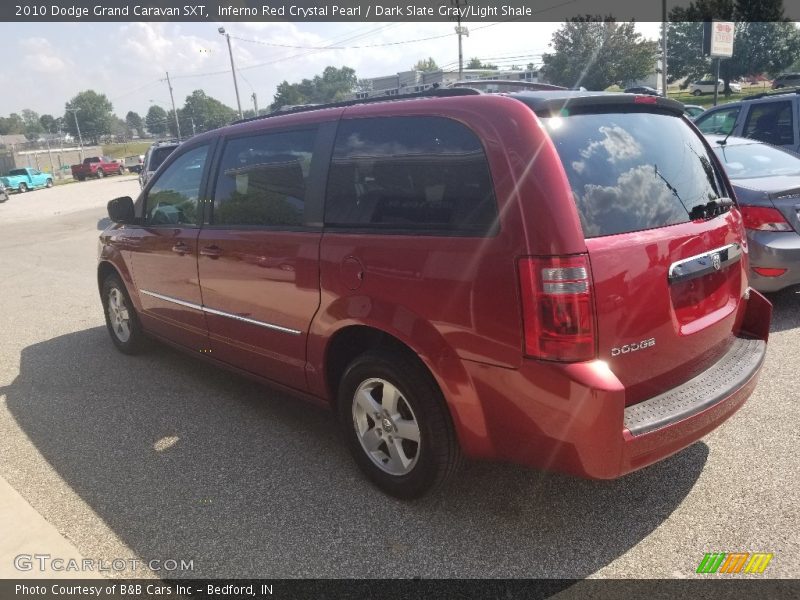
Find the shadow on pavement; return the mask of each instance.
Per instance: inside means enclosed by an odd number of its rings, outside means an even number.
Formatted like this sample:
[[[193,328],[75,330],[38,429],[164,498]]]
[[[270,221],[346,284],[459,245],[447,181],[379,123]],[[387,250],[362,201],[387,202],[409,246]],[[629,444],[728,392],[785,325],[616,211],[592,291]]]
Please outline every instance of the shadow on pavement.
[[[698,443],[666,461],[614,482],[594,482],[504,465],[476,463],[468,465],[455,482],[440,493],[413,504],[384,496],[361,478],[339,440],[332,414],[161,346],[138,358],[116,353],[104,328],[96,327],[30,346],[22,351],[19,378],[2,390],[12,416],[51,466],[141,559],[194,559],[196,577],[585,577],[614,560],[655,530],[681,503],[700,475],[709,453],[706,444]]]
[[[800,326],[800,286],[795,286],[776,293],[765,295],[773,305],[773,313],[770,331],[774,333],[796,328]]]

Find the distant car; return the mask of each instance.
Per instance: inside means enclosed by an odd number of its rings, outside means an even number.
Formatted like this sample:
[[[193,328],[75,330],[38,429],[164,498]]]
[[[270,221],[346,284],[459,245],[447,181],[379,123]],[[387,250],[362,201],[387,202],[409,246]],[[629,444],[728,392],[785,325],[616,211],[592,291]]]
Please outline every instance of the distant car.
[[[705,108],[701,106],[695,105],[684,105],[684,112],[689,118],[693,120],[704,112],[705,112]]]
[[[144,188],[148,181],[164,161],[179,145],[178,140],[169,140],[156,142],[149,148],[144,156],[143,163],[139,176],[140,187]]]
[[[780,89],[786,87],[796,87],[800,86],[800,73],[785,73],[777,76],[773,81],[772,85],[772,89]]]
[[[79,164],[70,166],[73,178],[82,181],[90,177],[102,178],[107,175],[119,174],[120,175],[124,174],[125,168],[121,162],[106,156],[86,157],[83,162]]]
[[[8,193],[3,183],[1,181],[0,184],[0,203],[6,202],[9,198]]]
[[[20,193],[24,193],[30,190],[46,187],[52,187],[53,183],[52,175],[32,168],[20,168],[10,170],[7,176],[0,178],[0,182],[8,189],[15,189]]]
[[[661,96],[661,93],[657,90],[651,87],[647,86],[635,86],[624,89],[625,94],[626,93],[643,94],[648,95]]]
[[[144,155],[133,155],[124,158],[123,162],[124,166],[129,172],[134,173],[139,173],[142,171],[142,167],[144,160]]]
[[[714,80],[699,80],[692,83],[689,89],[692,95],[697,96],[708,93],[710,94],[714,93],[715,85]],[[741,93],[742,89],[741,84],[736,82],[730,82],[729,86],[732,92],[737,93]],[[719,78],[717,85],[719,93],[722,93],[724,89],[724,81]]]
[[[760,291],[773,292],[800,283],[800,167],[800,155],[752,139],[720,136],[707,136],[716,154],[722,163],[734,188],[748,238],[750,270],[749,280],[751,287]]]

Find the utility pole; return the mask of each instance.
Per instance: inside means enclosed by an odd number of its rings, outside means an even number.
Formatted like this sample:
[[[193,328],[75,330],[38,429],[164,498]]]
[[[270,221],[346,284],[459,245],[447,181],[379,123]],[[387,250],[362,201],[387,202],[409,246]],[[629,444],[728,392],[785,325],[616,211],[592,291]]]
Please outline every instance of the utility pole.
[[[66,110],[69,112],[73,112],[74,117],[77,131],[79,138],[79,145],[80,151],[79,149],[80,162],[83,162],[84,158],[83,153],[83,145],[81,133],[77,117],[77,112],[81,109],[77,108],[67,108]]]
[[[462,36],[469,37],[469,32],[468,28],[461,25],[461,15],[460,10],[462,6],[466,6],[468,4],[467,0],[450,0],[452,6],[456,8],[457,15],[456,19],[457,23],[455,30],[458,37],[458,55],[459,73],[458,77],[459,81],[463,81],[463,57]]]
[[[258,109],[257,96],[255,92],[253,92],[251,97],[253,101],[255,113],[255,116],[258,116]]]
[[[230,60],[233,79],[237,102],[237,105],[240,119],[242,119],[243,115],[237,81],[236,73],[230,38],[230,34],[226,32],[225,27],[219,27],[218,32],[226,37],[229,51]]]
[[[666,0],[662,0],[662,76],[662,92],[664,97],[667,97],[667,15]]]
[[[177,139],[179,143],[181,141],[181,137],[179,121],[177,111],[175,105],[173,91],[169,77],[168,71],[166,74],[166,80],[168,84],[172,107],[175,118],[176,129],[177,133]]]

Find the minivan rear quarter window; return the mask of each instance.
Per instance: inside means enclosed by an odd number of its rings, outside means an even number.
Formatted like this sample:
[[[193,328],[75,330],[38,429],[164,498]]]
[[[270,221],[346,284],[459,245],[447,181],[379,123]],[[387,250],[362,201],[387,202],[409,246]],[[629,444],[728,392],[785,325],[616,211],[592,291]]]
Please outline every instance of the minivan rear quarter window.
[[[454,120],[436,117],[383,117],[346,120],[339,125],[329,176],[325,216],[326,225],[357,228],[379,228],[383,230],[423,230],[447,233],[483,235],[492,229],[497,217],[497,209],[487,160],[481,142],[470,129]]]
[[[642,112],[605,113],[599,114],[577,114],[544,118],[548,131],[556,146],[570,183],[586,237],[597,237],[660,227],[690,221],[689,212],[697,205],[705,204],[723,195],[711,158],[699,137],[678,117],[667,114]]]

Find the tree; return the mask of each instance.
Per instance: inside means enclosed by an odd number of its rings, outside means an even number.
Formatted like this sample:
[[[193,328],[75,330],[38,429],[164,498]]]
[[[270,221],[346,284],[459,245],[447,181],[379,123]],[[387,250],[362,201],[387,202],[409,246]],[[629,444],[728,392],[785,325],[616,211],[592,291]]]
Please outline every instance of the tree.
[[[554,52],[544,54],[542,72],[546,80],[552,83],[569,87],[583,86],[591,90],[602,90],[612,85],[644,78],[655,70],[658,52],[657,42],[645,40],[641,34],[635,31],[634,22],[617,23],[612,19],[603,19],[595,17],[581,17],[569,20],[554,33],[550,45]]]
[[[52,115],[48,114],[44,114],[39,117],[39,122],[46,133],[56,133],[58,130],[58,122]]]
[[[118,141],[128,140],[131,136],[131,131],[126,121],[114,115],[111,120],[110,131],[111,135]]]
[[[98,143],[100,136],[111,133],[112,115],[113,105],[104,94],[99,94],[92,90],[86,90],[78,94],[65,104],[64,122],[68,132],[74,137],[78,137],[78,130],[73,110],[77,109],[77,118],[82,138],[90,141],[94,144]]]
[[[235,120],[238,116],[238,112],[232,108],[227,106],[218,100],[205,94],[203,90],[195,90],[192,94],[186,97],[184,107],[178,111],[178,115],[182,131],[187,136],[192,130],[192,119],[197,132],[202,132],[221,127]],[[174,115],[171,120],[174,125]]]
[[[355,72],[352,68],[344,66],[338,69],[332,66],[327,66],[321,75],[317,75],[312,79],[303,79],[300,83],[291,84],[286,81],[282,82],[278,87],[270,109],[274,111],[283,106],[313,103],[324,103],[333,102],[345,99],[356,89],[358,82]]]
[[[147,131],[153,135],[158,136],[164,135],[167,131],[167,113],[162,107],[155,105],[151,105],[146,115],[145,120]]]
[[[435,72],[440,70],[440,68],[432,57],[427,58],[429,59],[422,59],[418,60],[416,64],[412,68],[412,70],[420,71],[425,72]]]
[[[23,109],[22,114],[22,118],[24,125],[24,133],[27,139],[32,141],[38,139],[41,135],[45,131],[39,120],[39,114],[29,109]]]
[[[499,68],[495,65],[490,63],[484,63],[477,57],[472,57],[469,61],[466,67],[468,69],[495,69]]]
[[[143,134],[144,128],[142,117],[137,113],[133,111],[129,111],[126,115],[125,120],[127,127],[132,130],[136,130],[136,133],[141,136]]]
[[[686,7],[676,8],[670,11],[667,37],[668,49],[668,78],[671,82],[685,77],[691,80],[702,78],[716,70],[712,58],[703,56],[703,21],[714,18],[735,21],[734,40],[734,52],[731,59],[720,59],[720,77],[725,82],[724,93],[730,94],[729,81],[743,76],[759,74],[766,71],[775,74],[791,65],[800,51],[800,32],[795,25],[784,18],[781,0],[764,0],[755,3],[743,0],[699,0]]]
[[[12,113],[7,117],[0,117],[0,135],[24,134],[25,129],[25,124],[21,116],[16,113]]]

